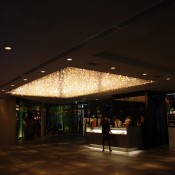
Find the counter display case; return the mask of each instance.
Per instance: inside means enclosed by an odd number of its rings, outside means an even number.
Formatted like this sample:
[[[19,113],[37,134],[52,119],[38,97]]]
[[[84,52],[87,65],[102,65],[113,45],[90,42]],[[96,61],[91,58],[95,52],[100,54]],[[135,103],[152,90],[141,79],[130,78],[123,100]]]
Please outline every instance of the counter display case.
[[[111,127],[111,132],[110,136],[111,140],[111,146],[115,147],[126,148],[128,149],[133,148],[138,148],[142,146],[141,128],[137,127],[118,128],[113,127]],[[102,145],[102,128],[100,127],[86,127],[86,131],[85,135],[86,139],[86,143],[90,145],[91,144]]]
[[[127,129],[125,128],[111,128],[111,133],[114,134],[119,134],[126,135],[127,133]],[[100,127],[87,127],[86,130],[87,133],[102,133],[102,128]]]

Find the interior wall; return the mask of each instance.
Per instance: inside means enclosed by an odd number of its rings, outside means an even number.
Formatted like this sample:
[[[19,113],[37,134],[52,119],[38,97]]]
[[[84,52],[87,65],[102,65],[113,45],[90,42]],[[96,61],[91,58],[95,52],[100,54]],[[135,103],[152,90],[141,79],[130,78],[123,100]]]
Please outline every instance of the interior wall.
[[[13,144],[16,142],[16,99],[14,98],[0,98],[0,145]]]

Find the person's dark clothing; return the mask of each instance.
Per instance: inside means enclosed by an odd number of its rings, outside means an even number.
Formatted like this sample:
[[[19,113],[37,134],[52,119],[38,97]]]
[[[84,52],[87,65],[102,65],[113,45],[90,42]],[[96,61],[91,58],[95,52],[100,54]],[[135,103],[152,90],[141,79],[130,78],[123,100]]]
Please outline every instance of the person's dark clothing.
[[[108,120],[104,119],[103,119],[101,124],[102,126],[102,140],[103,150],[104,152],[105,141],[108,141],[109,149],[111,152],[111,147],[110,134],[109,135],[110,129],[110,125]]]

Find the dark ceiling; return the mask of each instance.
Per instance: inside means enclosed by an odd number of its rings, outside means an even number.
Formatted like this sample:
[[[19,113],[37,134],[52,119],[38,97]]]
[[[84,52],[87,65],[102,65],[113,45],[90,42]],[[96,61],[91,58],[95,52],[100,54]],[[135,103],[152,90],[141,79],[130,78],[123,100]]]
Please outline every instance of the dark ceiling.
[[[0,95],[3,97],[7,91],[13,89],[12,84],[17,87],[25,83],[22,78],[27,78],[29,82],[50,73],[61,69],[68,66],[72,66],[82,68],[131,76],[134,77],[147,79],[156,81],[155,83],[141,87],[124,89],[107,94],[98,94],[90,97],[93,98],[99,98],[108,95],[125,93],[144,90],[163,91],[168,91],[175,90],[175,17],[175,0],[167,0],[163,1],[159,0],[112,0],[106,1],[92,0],[82,1],[52,0],[48,1],[38,0],[29,0],[25,1],[17,0],[7,0],[0,2],[0,75]],[[12,47],[12,50],[4,50],[6,46]],[[73,58],[71,62],[66,61],[67,58]],[[116,70],[110,70],[111,66],[115,66]],[[40,70],[45,70],[46,74],[41,74]],[[60,99],[52,99],[57,102]],[[143,73],[148,75],[143,77]],[[95,65],[89,63],[97,63]],[[51,99],[44,99],[46,101]],[[37,98],[31,98],[36,100]]]

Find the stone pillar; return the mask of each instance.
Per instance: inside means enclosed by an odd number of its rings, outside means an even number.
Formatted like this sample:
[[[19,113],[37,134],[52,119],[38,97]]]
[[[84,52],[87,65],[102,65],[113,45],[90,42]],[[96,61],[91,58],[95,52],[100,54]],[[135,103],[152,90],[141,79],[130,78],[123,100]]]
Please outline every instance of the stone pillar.
[[[16,98],[11,97],[9,98],[0,98],[0,145],[4,145],[17,143],[16,142]]]

